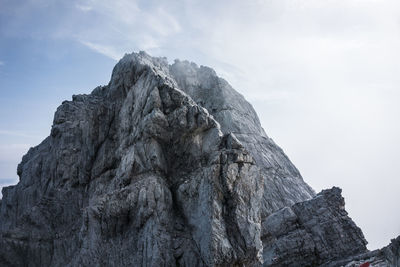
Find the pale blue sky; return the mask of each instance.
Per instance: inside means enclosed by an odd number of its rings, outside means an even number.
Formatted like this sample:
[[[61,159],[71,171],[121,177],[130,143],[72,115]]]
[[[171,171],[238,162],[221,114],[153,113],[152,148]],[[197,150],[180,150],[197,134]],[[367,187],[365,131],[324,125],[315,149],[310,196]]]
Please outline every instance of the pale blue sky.
[[[176,58],[185,59],[213,67],[253,104],[267,133],[282,147],[302,173],[305,180],[317,191],[335,185],[342,187],[350,215],[363,230],[371,248],[381,247],[400,234],[400,215],[398,211],[400,180],[400,140],[399,116],[400,112],[400,2],[395,0],[294,0],[202,1],[186,0],[174,1],[82,0],[60,1],[30,0],[0,0],[0,186],[17,182],[16,166],[29,147],[37,144],[49,134],[54,111],[59,104],[73,94],[89,92],[98,85],[108,83],[113,66],[124,53],[143,50],[155,56],[167,56],[171,61]]]

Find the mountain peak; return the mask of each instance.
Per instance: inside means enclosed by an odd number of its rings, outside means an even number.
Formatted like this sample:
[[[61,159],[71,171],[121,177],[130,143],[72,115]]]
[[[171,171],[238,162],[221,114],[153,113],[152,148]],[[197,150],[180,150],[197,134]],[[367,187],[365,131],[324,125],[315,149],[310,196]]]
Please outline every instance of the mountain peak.
[[[319,265],[366,252],[365,241],[361,231],[347,215],[344,209],[344,201],[337,187],[317,194],[304,181],[299,172],[280,148],[266,135],[252,106],[222,78],[218,77],[213,69],[178,59],[170,66],[166,58],[152,57],[144,52],[126,54],[115,66],[109,84],[95,88],[90,95],[74,95],[71,101],[64,101],[55,114],[50,136],[24,156],[18,167],[20,182],[16,185],[3,188],[3,198],[0,204],[0,265],[33,266],[97,266],[101,265],[128,266],[269,266],[294,265],[299,263]]]

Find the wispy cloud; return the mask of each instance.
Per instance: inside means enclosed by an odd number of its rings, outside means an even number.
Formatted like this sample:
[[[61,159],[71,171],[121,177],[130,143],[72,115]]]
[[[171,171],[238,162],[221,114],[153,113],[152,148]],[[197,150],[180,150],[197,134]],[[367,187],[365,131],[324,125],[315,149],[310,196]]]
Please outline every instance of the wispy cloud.
[[[0,61],[0,66],[2,66],[6,64],[2,61]]]
[[[114,46],[110,45],[109,46],[100,44],[93,43],[88,41],[80,41],[80,43],[93,50],[97,52],[115,60],[117,60],[121,58],[121,54],[116,51],[115,50]]]
[[[78,12],[72,12],[70,17],[74,16],[74,20],[70,20],[62,25],[57,36],[64,38],[70,38],[75,40],[96,52],[104,55],[115,60],[119,59],[124,54],[128,52],[140,50],[145,50],[149,52],[159,49],[169,42],[171,37],[181,32],[182,28],[176,16],[168,7],[169,5],[152,2],[145,5],[141,5],[136,1],[118,0],[111,2],[103,0],[96,1],[86,0],[76,2],[75,8]],[[80,21],[69,27],[71,21]]]
[[[79,10],[84,12],[88,12],[92,10],[93,8],[93,7],[88,5],[84,5],[76,4],[75,7]]]
[[[0,129],[0,135],[14,136],[17,137],[33,138],[37,139],[42,137],[38,135],[29,134],[17,131],[3,130]]]

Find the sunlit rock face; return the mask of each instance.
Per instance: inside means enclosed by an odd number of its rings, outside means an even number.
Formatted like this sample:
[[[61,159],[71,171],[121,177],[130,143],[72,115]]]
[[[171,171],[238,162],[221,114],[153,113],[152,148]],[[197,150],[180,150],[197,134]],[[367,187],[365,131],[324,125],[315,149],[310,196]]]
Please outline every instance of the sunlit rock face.
[[[97,87],[90,95],[76,95],[57,109],[50,135],[42,143],[28,151],[17,168],[20,181],[17,185],[3,188],[3,198],[0,203],[0,266],[253,266],[314,265],[330,262],[367,251],[361,230],[347,216],[339,189],[333,188],[317,195],[303,180],[300,174],[281,149],[266,135],[252,106],[224,80],[218,77],[214,70],[185,61],[169,65],[165,58],[155,58],[141,52],[124,56],[115,67],[109,85]]]

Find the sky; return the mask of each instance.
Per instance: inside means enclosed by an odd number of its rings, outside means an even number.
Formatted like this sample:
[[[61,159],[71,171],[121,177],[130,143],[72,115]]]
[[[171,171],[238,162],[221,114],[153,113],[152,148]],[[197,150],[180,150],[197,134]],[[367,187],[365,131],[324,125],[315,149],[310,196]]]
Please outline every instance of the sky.
[[[63,100],[71,99],[72,94],[89,93],[95,86],[108,84],[113,66],[126,53],[143,50],[154,56],[166,56],[172,62],[176,57],[212,67],[254,106],[267,133],[286,153],[302,174],[306,182],[317,191],[334,186],[342,187],[349,215],[363,231],[371,249],[384,246],[400,233],[399,191],[400,185],[400,122],[400,0],[287,0],[209,1],[179,0],[175,1],[81,0],[60,1],[28,0],[0,0],[0,187],[17,183],[16,166],[29,148],[40,143],[50,132],[54,112]]]

